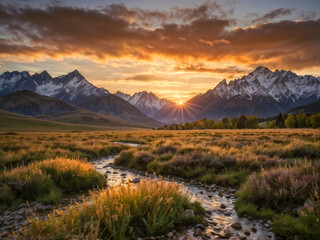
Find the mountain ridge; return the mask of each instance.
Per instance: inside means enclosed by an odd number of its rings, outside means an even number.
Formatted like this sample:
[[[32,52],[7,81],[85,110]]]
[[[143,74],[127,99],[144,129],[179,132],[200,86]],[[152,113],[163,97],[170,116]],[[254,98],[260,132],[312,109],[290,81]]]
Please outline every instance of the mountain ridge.
[[[94,125],[103,127],[106,126],[110,126],[145,127],[149,126],[148,123],[154,123],[154,125],[160,125],[155,120],[151,120],[141,113],[133,106],[126,102],[123,106],[129,105],[132,108],[130,112],[127,109],[119,107],[115,105],[113,107],[114,112],[109,111],[109,114],[102,113],[91,111],[87,109],[72,105],[61,100],[41,95],[37,93],[27,90],[16,92],[0,98],[0,110],[31,117],[50,121],[74,124]],[[114,111],[120,109],[123,114],[129,115],[133,120],[125,116],[118,114]],[[114,101],[118,102],[120,99],[120,106],[124,100],[119,98]],[[113,96],[115,98],[119,97],[112,95],[104,96],[107,97]]]
[[[51,97],[70,103],[72,103],[79,99],[92,95],[98,96],[109,95],[110,93],[109,91],[103,88],[99,88],[95,86],[89,82],[80,74],[78,70],[75,70],[70,73],[53,78],[49,75],[47,71],[40,72],[40,74],[36,73],[32,75],[25,71],[21,72],[16,71],[10,72],[6,72],[0,75],[0,97],[8,95],[12,93],[17,92],[23,90],[28,90],[46,96]]]
[[[145,114],[150,117],[153,117],[154,114],[163,108],[166,107],[173,105],[174,103],[169,100],[164,98],[160,98],[153,93],[151,92],[143,91],[135,93],[132,95],[124,93],[118,91],[114,94],[116,95],[127,101],[138,108],[139,110]]]
[[[276,115],[280,112],[285,112],[290,109],[298,106],[308,104],[319,101],[320,97],[320,77],[316,77],[309,75],[300,76],[290,71],[279,70],[271,71],[267,67],[259,66],[252,72],[240,78],[233,80],[228,83],[224,78],[216,87],[194,97],[186,102],[184,107],[180,108],[174,106],[160,110],[154,116],[156,120],[166,123],[180,122],[200,120],[205,117],[218,120],[224,117],[230,117],[237,116],[241,114],[246,115],[256,115],[263,117]]]

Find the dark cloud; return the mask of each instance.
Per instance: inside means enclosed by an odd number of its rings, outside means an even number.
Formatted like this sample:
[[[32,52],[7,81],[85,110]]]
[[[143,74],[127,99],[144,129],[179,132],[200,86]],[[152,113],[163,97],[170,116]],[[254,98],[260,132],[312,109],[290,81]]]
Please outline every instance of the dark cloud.
[[[314,11],[301,11],[299,15],[299,19],[306,20],[314,19],[316,16],[316,12]]]
[[[258,17],[252,20],[252,23],[262,23],[268,21],[270,21],[278,17],[284,16],[292,14],[292,12],[296,10],[295,8],[289,8],[291,9],[285,8],[278,8],[280,9],[273,10],[267,13],[260,17]]]
[[[114,4],[98,9],[91,9],[62,6],[49,6],[44,9],[26,7],[20,8],[14,5],[0,5],[0,31],[2,35],[0,39],[0,56],[15,56],[36,57],[47,56],[55,58],[60,57],[67,57],[76,54],[99,60],[128,57],[138,59],[151,59],[155,56],[162,56],[180,61],[190,60],[195,61],[231,61],[249,65],[263,63],[269,66],[273,64],[290,69],[301,69],[307,67],[320,66],[320,59],[318,55],[320,51],[320,20],[290,21],[271,22],[246,28],[233,28],[235,21],[226,17],[219,17],[208,14],[214,9],[222,14],[219,5],[206,3],[193,9],[173,9],[169,12],[153,11],[149,12],[141,9],[128,9],[122,4]],[[267,20],[292,10],[285,9],[263,16]],[[164,21],[160,26],[151,28],[146,27],[148,21]],[[184,23],[174,23],[167,20],[172,18],[189,19]],[[204,71],[205,66],[192,66],[195,70]],[[177,14],[171,17],[172,12]]]

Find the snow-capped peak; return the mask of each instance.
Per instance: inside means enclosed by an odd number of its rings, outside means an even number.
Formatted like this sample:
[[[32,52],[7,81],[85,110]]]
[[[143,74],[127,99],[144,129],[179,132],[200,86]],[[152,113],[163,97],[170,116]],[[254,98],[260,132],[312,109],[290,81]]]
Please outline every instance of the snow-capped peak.
[[[173,104],[172,102],[167,99],[157,97],[154,93],[145,91],[139,92],[136,93],[131,96],[131,95],[123,93],[118,91],[114,94],[116,95],[127,101],[138,108],[138,109],[144,113],[149,116],[153,116],[156,112],[165,107],[167,107]]]
[[[209,90],[206,94],[215,94],[223,98],[228,99],[237,96],[250,100],[256,97],[269,97],[278,102],[295,102],[300,99],[310,98],[320,96],[320,79],[309,75],[303,76],[299,76],[292,72],[291,71],[277,70],[273,72],[267,68],[262,66],[260,66],[252,72],[242,78],[231,81],[227,84],[225,80],[221,81],[213,90]]]
[[[111,94],[105,89],[96,87],[90,83],[80,74],[78,70],[74,70],[73,72],[54,78],[51,77],[47,71],[44,71],[39,74],[37,73],[31,76],[28,72],[7,72],[1,75],[0,76],[0,96],[4,96],[9,94],[15,92],[23,90],[28,90],[47,96],[52,97],[63,100],[69,102],[85,97],[90,96],[101,96]]]

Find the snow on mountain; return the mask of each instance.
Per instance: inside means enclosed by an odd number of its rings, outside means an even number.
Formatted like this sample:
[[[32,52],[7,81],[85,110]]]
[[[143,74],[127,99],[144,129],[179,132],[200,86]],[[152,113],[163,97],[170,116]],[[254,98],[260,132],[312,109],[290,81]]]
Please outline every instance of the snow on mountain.
[[[252,72],[241,78],[230,81],[228,84],[226,80],[221,81],[216,87],[187,101],[184,108],[171,107],[162,109],[156,113],[153,117],[159,121],[165,123],[175,123],[199,120],[205,117],[217,120],[227,117],[231,117],[238,116],[242,114],[247,115],[256,115],[262,117],[274,116],[281,112],[285,112],[293,108],[303,105],[319,102],[320,98],[320,77],[316,77],[308,75],[304,76],[299,76],[289,71],[280,70],[270,71],[268,68],[260,66]]]
[[[116,95],[127,101],[138,108],[141,112],[145,113],[148,116],[153,116],[155,113],[163,108],[173,105],[174,104],[170,100],[157,97],[156,95],[151,92],[149,92],[149,93],[145,91],[136,93],[131,96],[131,95],[123,93],[118,91],[114,94]]]
[[[99,96],[110,95],[109,91],[103,88],[98,88],[93,85],[86,80],[77,70],[72,72],[55,78],[53,78],[45,71],[39,74],[35,74],[31,76],[28,72],[6,72],[0,75],[0,96],[4,96],[18,91],[25,90],[29,90],[37,93],[43,95],[59,99],[68,102],[73,102],[84,97],[91,96]]]
[[[295,103],[301,100],[312,98],[320,98],[320,79],[309,75],[303,76],[299,76],[290,71],[278,70],[271,72],[268,68],[260,66],[255,70],[242,78],[231,81],[227,84],[226,80],[221,81],[214,90],[210,90],[206,93],[204,95],[208,96],[213,94],[224,99],[229,99],[236,96],[239,96],[246,99],[251,100],[255,97],[269,97],[278,102],[290,102]]]
[[[131,100],[131,95],[130,94],[126,94],[119,91],[118,91],[114,94],[121,98],[129,102],[130,98]]]

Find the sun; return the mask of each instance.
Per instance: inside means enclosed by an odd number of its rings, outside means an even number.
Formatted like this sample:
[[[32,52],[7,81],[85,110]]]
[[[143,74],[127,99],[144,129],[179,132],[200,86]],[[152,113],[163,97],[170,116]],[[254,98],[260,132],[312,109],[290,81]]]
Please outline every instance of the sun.
[[[179,101],[178,104],[180,106],[182,106],[184,103],[185,102]]]

